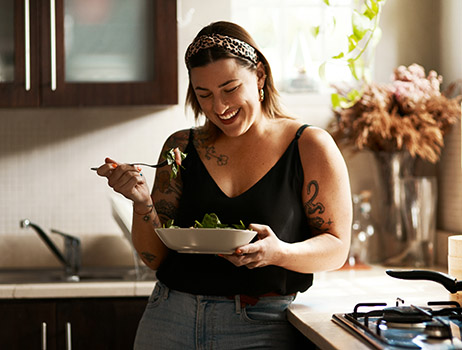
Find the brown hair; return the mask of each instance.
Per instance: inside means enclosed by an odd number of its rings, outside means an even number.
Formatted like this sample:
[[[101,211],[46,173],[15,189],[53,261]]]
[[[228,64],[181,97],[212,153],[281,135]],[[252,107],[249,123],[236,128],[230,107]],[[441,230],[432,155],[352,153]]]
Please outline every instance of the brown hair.
[[[193,42],[202,36],[207,35],[218,34],[238,39],[252,46],[257,51],[258,61],[263,64],[266,76],[265,84],[263,88],[265,97],[262,103],[262,108],[265,114],[271,118],[287,117],[283,112],[279,100],[279,95],[275,87],[270,66],[267,60],[258,48],[255,42],[247,31],[239,25],[230,22],[222,21],[212,23],[204,28],[198,33]],[[236,55],[221,47],[215,46],[210,48],[204,49],[199,51],[188,59],[186,63],[189,73],[192,68],[204,66],[220,59],[227,58],[233,58],[242,66],[255,72],[257,65],[250,60]],[[190,80],[186,98],[186,105],[192,108],[196,121],[202,112]]]

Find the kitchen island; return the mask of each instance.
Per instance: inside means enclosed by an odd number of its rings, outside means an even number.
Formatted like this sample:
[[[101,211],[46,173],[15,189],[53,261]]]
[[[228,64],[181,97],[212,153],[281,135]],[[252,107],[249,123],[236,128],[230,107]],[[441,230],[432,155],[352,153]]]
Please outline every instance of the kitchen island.
[[[450,293],[441,285],[436,282],[416,280],[412,281],[393,278],[385,273],[386,268],[377,266],[355,270],[342,270],[315,274],[314,284],[308,291],[299,294],[289,310],[288,317],[291,323],[320,349],[325,350],[362,350],[371,349],[360,340],[340,327],[331,320],[332,314],[352,312],[355,305],[359,303],[370,302],[386,302],[388,306],[394,306],[398,296],[407,304],[425,305],[430,300],[440,300],[445,301],[450,300]],[[431,269],[445,272],[440,269],[433,268]]]

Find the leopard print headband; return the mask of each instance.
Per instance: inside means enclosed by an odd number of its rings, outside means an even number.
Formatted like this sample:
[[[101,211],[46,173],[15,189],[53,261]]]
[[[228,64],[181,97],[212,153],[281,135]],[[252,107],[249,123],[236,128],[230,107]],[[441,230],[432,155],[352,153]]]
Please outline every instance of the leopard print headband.
[[[220,47],[236,55],[247,59],[256,64],[258,63],[258,57],[256,49],[250,45],[245,42],[235,38],[218,34],[213,34],[209,35],[205,35],[201,36],[191,43],[188,48],[185,55],[185,61],[187,66],[190,59],[194,55],[201,50],[206,49],[213,47]]]

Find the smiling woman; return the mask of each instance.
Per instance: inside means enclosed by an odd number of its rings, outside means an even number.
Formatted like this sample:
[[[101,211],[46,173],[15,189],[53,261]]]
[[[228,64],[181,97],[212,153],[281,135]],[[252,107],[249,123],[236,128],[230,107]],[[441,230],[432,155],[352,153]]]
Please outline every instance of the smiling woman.
[[[313,272],[336,269],[343,265],[349,250],[351,219],[351,203],[348,174],[343,158],[331,137],[324,130],[304,125],[284,113],[280,106],[269,63],[250,36],[241,26],[228,22],[215,22],[202,29],[186,51],[185,60],[189,75],[187,102],[197,116],[205,116],[205,124],[186,130],[177,131],[167,139],[162,152],[177,147],[187,155],[176,178],[171,179],[167,171],[161,168],[157,171],[153,189],[150,196],[145,179],[130,164],[119,164],[115,169],[109,164],[102,165],[97,173],[108,178],[110,186],[134,202],[132,237],[134,245],[148,266],[157,271],[158,282],[138,328],[135,349],[189,349],[195,346],[223,349],[299,349],[300,334],[287,320],[285,312],[297,293],[307,290],[313,283]],[[168,249],[154,231],[173,220],[179,228],[188,228],[207,213],[215,213],[223,223],[241,223],[253,230],[254,240],[224,254],[205,252],[200,247],[186,254],[181,248]]]

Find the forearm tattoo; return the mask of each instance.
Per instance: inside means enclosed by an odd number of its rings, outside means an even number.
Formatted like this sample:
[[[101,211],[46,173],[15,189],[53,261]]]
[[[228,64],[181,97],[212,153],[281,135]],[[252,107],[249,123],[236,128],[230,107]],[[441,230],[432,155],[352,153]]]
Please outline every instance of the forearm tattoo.
[[[311,180],[307,186],[307,194],[309,199],[304,205],[305,210],[306,214],[309,219],[309,223],[311,227],[315,228],[318,232],[327,232],[332,224],[333,223],[329,218],[327,223],[321,215],[326,211],[324,205],[320,202],[315,202],[319,192],[319,185],[317,181]]]
[[[156,255],[153,254],[148,252],[141,252],[141,256],[143,257],[146,262],[151,263],[157,258]]]

